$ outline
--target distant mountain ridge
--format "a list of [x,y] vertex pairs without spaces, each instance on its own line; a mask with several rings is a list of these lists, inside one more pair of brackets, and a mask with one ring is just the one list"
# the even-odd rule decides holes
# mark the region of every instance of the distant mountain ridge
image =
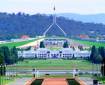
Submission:
[[62,14],[57,14],[58,16],[62,16],[66,18],[72,19],[77,21],[81,21],[87,23],[87,22],[92,23],[100,23],[105,24],[105,14],[104,13],[100,14],[90,14],[86,15],[84,14],[83,16],[83,14],[69,13],[60,13]]
[[[52,15],[38,14],[32,15],[21,13],[13,14],[15,13],[11,14],[5,13],[0,13],[0,39],[4,39],[17,38],[21,37],[23,35],[27,35],[31,37],[39,36],[43,35],[44,31],[48,28],[51,23],[52,23],[53,17]],[[87,23],[83,23],[83,22],[70,19],[62,17],[57,17],[57,22],[61,27],[67,34],[67,36],[71,37],[72,36],[76,36],[82,34],[88,35],[90,36],[105,35],[105,25],[103,24]],[[62,36],[62,34],[60,30],[55,26],[53,26],[53,28],[49,31],[47,35],[51,36],[52,35],[57,35]]]

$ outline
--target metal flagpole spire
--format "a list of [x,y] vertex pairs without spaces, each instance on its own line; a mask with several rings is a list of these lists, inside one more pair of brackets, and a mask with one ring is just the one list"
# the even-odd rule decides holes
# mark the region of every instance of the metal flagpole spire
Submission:
[[54,11],[53,18],[53,22],[52,23],[43,34],[43,36],[46,36],[47,32],[54,26],[52,25],[56,25],[61,31],[64,35],[65,36],[67,36],[66,32],[57,24],[56,14],[55,10],[56,12],[55,4],[53,9]]

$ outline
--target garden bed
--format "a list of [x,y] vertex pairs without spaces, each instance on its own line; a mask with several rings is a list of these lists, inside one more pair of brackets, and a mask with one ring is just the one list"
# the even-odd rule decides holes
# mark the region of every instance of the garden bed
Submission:
[[80,85],[79,82],[78,82],[74,79],[67,79],[68,84],[71,85]]
[[35,79],[35,81],[33,81],[31,85],[41,85],[43,81],[43,79]]

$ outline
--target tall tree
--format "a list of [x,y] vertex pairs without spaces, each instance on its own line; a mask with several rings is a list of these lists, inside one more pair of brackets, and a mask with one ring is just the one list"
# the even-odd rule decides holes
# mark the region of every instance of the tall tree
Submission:
[[65,41],[63,45],[63,48],[68,48],[69,46],[67,41]]
[[101,69],[102,76],[105,76],[105,57],[102,62]]
[[95,60],[96,65],[97,64],[101,64],[102,60],[103,60],[102,56],[98,53],[96,53]]
[[16,63],[18,61],[18,57],[17,48],[14,46],[15,47],[11,48],[11,58],[10,56],[11,63]]
[[0,53],[0,76],[4,76],[6,72],[6,68],[4,64],[4,58],[1,52]]
[[40,42],[40,48],[45,48],[44,42],[42,42],[44,41]]
[[94,62],[95,53],[96,51],[96,47],[94,46],[92,46],[90,58],[91,61]]
[[99,47],[98,50],[100,54],[102,57],[103,58],[105,58],[105,48],[103,47]]
[[0,54],[0,65],[4,63],[4,58],[1,52]]
[[10,64],[10,51],[8,47],[6,46],[5,46],[1,47],[1,49],[4,57],[4,61],[6,64]]

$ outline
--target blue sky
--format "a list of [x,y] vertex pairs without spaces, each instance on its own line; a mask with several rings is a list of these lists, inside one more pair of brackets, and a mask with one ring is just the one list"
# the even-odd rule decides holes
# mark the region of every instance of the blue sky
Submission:
[[19,12],[23,12],[31,14],[40,13],[51,13],[54,11],[52,10],[54,3],[56,6],[56,12],[59,13],[72,13],[87,14],[92,14],[101,13],[105,13],[105,0],[1,0],[0,3],[0,12],[6,12],[11,13],[15,12],[15,13]]

